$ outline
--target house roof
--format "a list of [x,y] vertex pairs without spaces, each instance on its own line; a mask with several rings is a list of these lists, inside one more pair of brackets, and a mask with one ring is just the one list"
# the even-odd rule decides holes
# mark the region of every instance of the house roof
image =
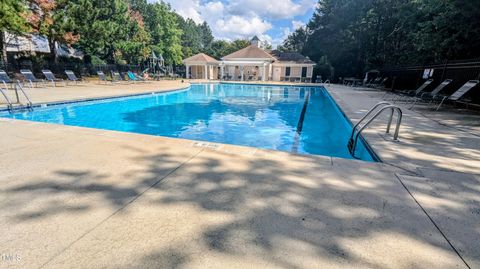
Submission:
[[204,63],[219,63],[219,61],[218,61],[212,57],[203,53],[200,53],[183,60],[185,61],[182,62],[187,62]]
[[292,62],[306,64],[315,64],[315,62],[314,62],[308,58],[297,52],[283,52],[276,50],[275,50],[270,53],[279,61],[282,62]]
[[222,58],[224,60],[229,60],[248,59],[269,59],[274,60],[275,58],[271,55],[262,49],[254,45],[250,45],[250,46],[232,53]]

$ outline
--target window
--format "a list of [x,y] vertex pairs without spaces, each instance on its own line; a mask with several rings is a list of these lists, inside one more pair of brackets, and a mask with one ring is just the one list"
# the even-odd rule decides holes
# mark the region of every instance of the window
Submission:
[[291,67],[286,67],[285,72],[285,77],[289,77],[291,74]]
[[301,73],[301,77],[303,78],[307,77],[307,67],[302,67]]

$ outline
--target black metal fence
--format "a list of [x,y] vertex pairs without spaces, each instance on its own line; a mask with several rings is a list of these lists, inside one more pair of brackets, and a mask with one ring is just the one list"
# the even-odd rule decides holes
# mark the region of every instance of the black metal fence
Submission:
[[[406,66],[382,69],[380,76],[389,78],[386,85],[395,89],[400,89],[413,90],[417,88],[428,78],[435,81],[428,87],[433,88],[446,79],[453,79],[452,83],[443,91],[447,94],[452,93],[461,87],[466,82],[470,80],[480,80],[480,59],[470,59],[472,60],[450,61],[446,61],[445,63],[414,66]],[[469,94],[475,103],[480,103],[480,87],[478,86]]]

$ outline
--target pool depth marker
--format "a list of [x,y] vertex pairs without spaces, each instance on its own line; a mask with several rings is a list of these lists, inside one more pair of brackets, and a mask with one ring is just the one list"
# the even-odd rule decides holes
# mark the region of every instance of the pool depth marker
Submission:
[[310,91],[307,91],[306,96],[305,94],[305,99],[301,113],[299,119],[297,126],[296,132],[293,145],[292,144],[292,148],[291,152],[296,153],[298,153],[298,149],[301,135],[302,129],[303,131],[303,126],[304,120],[308,105],[310,97]]

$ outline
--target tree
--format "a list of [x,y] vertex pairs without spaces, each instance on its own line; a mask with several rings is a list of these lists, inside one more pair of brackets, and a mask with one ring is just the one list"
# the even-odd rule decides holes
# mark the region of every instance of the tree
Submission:
[[128,37],[128,33],[132,21],[129,16],[127,3],[123,0],[60,0],[62,5],[62,15],[66,23],[74,34],[79,34],[80,37],[78,41],[77,46],[88,55],[93,55],[98,56],[110,63],[114,63],[118,54],[117,45]]
[[0,5],[0,42],[1,58],[6,69],[8,62],[5,40],[6,41],[5,33],[22,34],[28,31],[29,27],[26,19],[27,17],[27,10],[25,1],[13,0],[1,0],[3,5]]
[[145,25],[151,35],[152,41],[151,49],[157,54],[162,54],[165,60],[166,64],[177,64],[181,63],[183,55],[181,41],[182,32],[178,24],[178,17],[171,9],[169,5],[162,2],[157,2],[150,5],[145,15],[144,13]]
[[69,25],[63,14],[63,5],[58,6],[56,0],[29,0],[30,15],[28,19],[33,33],[47,37],[49,45],[51,58],[54,62],[57,62],[57,53],[55,43],[57,42],[70,45],[76,43],[79,38],[79,34],[75,35],[70,31],[68,31]]
[[128,13],[130,19],[130,23],[126,26],[127,28],[125,33],[126,35],[124,38],[116,43],[116,55],[117,57],[116,62],[121,62],[125,61],[126,63],[135,64],[139,64],[146,60],[149,56],[151,52],[150,44],[151,40],[151,37],[149,33],[145,28],[144,19],[142,15],[139,10],[135,10],[132,6],[129,6]]
[[453,0],[446,1],[428,0],[411,1],[407,0],[319,0],[316,11],[306,27],[298,29],[287,38],[279,48],[283,50],[299,51],[318,63],[317,69],[324,65],[324,70],[328,70],[330,64],[334,68],[336,76],[362,76],[363,72],[369,69],[390,66],[410,64],[423,64],[429,62],[443,62],[447,59],[460,59],[480,57],[480,21],[477,17],[480,12],[480,6],[477,0],[473,1]]
[[305,27],[300,27],[287,37],[287,38],[278,48],[279,50],[284,51],[289,51],[302,53],[306,44],[308,35],[307,36],[307,31]]
[[209,49],[214,39],[212,32],[207,22],[203,22],[202,24],[198,25],[198,28],[200,33],[201,41],[201,45],[202,49],[206,50]]
[[203,48],[201,31],[200,32],[196,23],[191,19],[185,19],[179,15],[177,15],[177,19],[179,23],[179,27],[182,31],[181,41],[182,49],[184,57],[189,57],[200,52]]

